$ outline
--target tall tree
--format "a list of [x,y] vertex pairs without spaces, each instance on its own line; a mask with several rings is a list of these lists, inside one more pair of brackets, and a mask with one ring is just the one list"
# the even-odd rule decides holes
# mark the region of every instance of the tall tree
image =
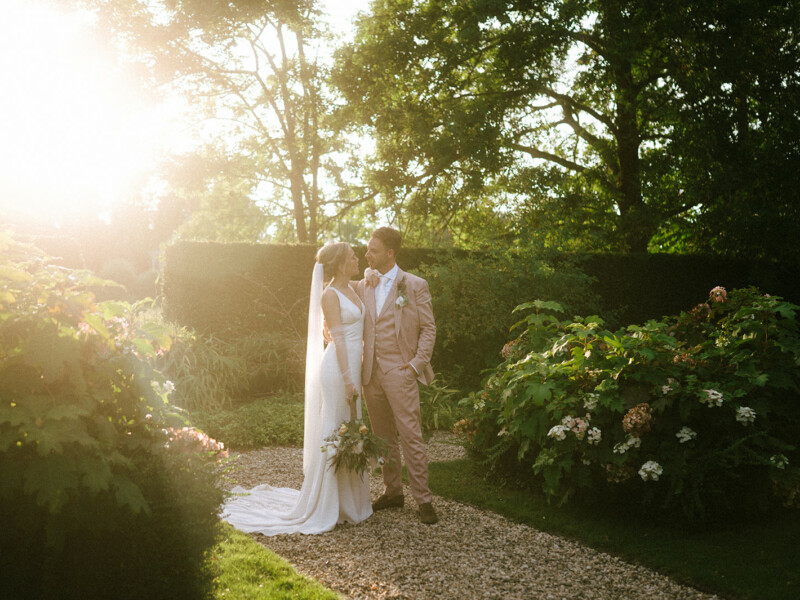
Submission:
[[[705,11],[687,2],[639,2],[625,0],[375,0],[371,14],[361,20],[356,40],[339,53],[336,81],[346,95],[354,119],[373,128],[378,145],[372,178],[389,195],[408,206],[436,210],[429,199],[448,197],[444,211],[459,211],[469,199],[476,201],[490,189],[502,184],[512,204],[522,198],[540,205],[573,197],[577,188],[584,189],[583,215],[610,234],[609,245],[634,251],[646,251],[651,240],[664,224],[706,209],[708,198],[690,192],[687,173],[675,173],[669,163],[685,163],[690,171],[702,171],[697,153],[683,140],[700,113],[680,103],[693,85],[699,107],[717,79],[703,81],[697,72],[703,35],[725,9],[725,3],[709,3]],[[795,18],[786,29],[774,26],[768,33],[787,46],[797,35]],[[797,3],[733,2],[758,12]],[[714,60],[724,62],[732,51],[751,52],[737,43],[720,49]],[[532,184],[538,180],[555,184],[549,190]],[[710,129],[714,117],[710,114],[703,121]]]
[[684,43],[676,47],[672,60],[673,109],[678,118],[669,140],[654,158],[654,192],[677,191],[694,200],[697,208],[670,220],[660,231],[656,241],[680,250],[710,251],[735,256],[797,260],[798,252],[786,241],[800,237],[800,188],[795,181],[800,168],[800,46],[796,43],[800,27],[800,4],[793,2],[767,2],[756,0],[737,0],[724,3],[697,3],[686,15]]
[[225,170],[211,175],[206,190],[219,189],[219,178],[230,180],[222,186],[255,197],[268,215],[282,224],[289,222],[291,235],[281,226],[280,237],[316,244],[322,232],[332,228],[331,219],[370,198],[351,185],[343,174],[342,157],[350,150],[333,115],[334,102],[326,82],[328,68],[321,45],[328,42],[315,0],[230,1],[186,0],[73,0],[96,10],[98,25],[106,28],[123,45],[129,56],[144,65],[156,85],[172,84],[201,111],[203,132],[215,141],[215,152],[229,156]]

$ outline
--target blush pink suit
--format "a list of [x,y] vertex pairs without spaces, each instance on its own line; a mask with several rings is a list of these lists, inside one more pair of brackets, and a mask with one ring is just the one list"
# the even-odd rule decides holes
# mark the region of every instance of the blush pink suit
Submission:
[[[364,345],[362,371],[363,393],[373,431],[389,443],[390,453],[383,470],[385,492],[390,498],[402,494],[400,444],[405,459],[412,493],[418,504],[431,502],[432,497],[428,484],[428,469],[425,443],[422,436],[418,381],[427,385],[435,378],[430,363],[435,341],[436,329],[428,283],[423,279],[398,269],[396,278],[387,296],[380,314],[376,315],[375,289],[363,280],[358,283],[357,292],[366,308],[364,327]],[[405,288],[406,306],[397,305],[398,285]],[[410,362],[419,374],[412,369],[399,369]]]

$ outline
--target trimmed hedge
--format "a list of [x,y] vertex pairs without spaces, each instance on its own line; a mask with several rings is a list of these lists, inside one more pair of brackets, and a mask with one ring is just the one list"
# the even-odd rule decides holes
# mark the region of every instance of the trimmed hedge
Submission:
[[[317,246],[296,244],[274,245],[241,243],[179,242],[168,247],[165,254],[162,291],[165,317],[204,334],[214,334],[224,337],[245,332],[280,332],[306,339],[308,295]],[[441,257],[454,254],[447,251],[424,249],[403,249],[397,257],[405,270],[413,270],[423,263],[437,262]],[[360,259],[360,271],[368,266],[364,256],[366,248],[355,246],[355,250]]]
[[571,254],[579,268],[595,279],[591,289],[601,298],[601,310],[604,317],[618,325],[642,323],[651,318],[656,319],[690,309],[697,303],[697,299],[706,297],[710,289],[719,285],[729,290],[755,286],[767,293],[779,295],[793,303],[800,303],[800,280],[797,276],[800,262],[793,264],[735,259],[705,255],[645,254]]
[[[542,272],[529,256],[510,274],[507,261],[497,269],[502,285],[492,285],[470,300],[471,304],[483,298],[493,311],[537,298],[557,301],[582,315],[595,311],[603,315],[611,326],[622,326],[687,310],[718,284],[730,289],[752,285],[800,304],[800,282],[796,279],[797,266],[708,256],[663,254],[563,254],[544,257],[542,264],[549,265],[561,279],[542,285]],[[163,283],[163,297],[166,317],[201,333],[233,338],[245,333],[282,333],[302,343],[306,335],[307,304],[313,260],[318,247],[307,245],[276,245],[198,242],[178,242],[166,250]],[[461,377],[466,371],[475,379],[480,377],[480,369],[495,366],[500,360],[499,348],[478,347],[482,341],[499,337],[495,334],[463,343],[463,349],[446,348],[447,357],[441,355],[442,347],[438,342],[433,362],[438,372]],[[437,269],[472,272],[471,261],[486,262],[486,255],[464,251],[403,248],[397,260],[404,269],[429,275]],[[437,292],[437,281],[430,280],[434,299],[437,321],[456,318],[460,307]],[[575,274],[575,265],[594,280],[588,290]],[[363,247],[355,247],[362,271],[366,266]],[[464,355],[459,364],[450,364],[458,355]],[[452,265],[464,261],[464,270]]]

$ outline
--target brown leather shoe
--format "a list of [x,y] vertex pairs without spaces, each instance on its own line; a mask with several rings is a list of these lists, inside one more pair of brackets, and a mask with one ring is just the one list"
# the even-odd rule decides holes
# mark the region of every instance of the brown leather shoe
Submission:
[[438,523],[439,519],[436,512],[431,503],[424,503],[419,505],[419,509],[420,521],[425,524],[433,524]]
[[374,511],[390,508],[402,508],[404,505],[404,496],[401,494],[393,497],[389,497],[385,494],[382,494],[372,505],[373,512]]

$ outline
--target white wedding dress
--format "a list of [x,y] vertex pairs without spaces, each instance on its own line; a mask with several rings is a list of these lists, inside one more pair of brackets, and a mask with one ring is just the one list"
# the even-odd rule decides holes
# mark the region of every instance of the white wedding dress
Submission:
[[[239,487],[232,489],[235,495],[223,505],[221,516],[239,530],[250,533],[257,532],[268,536],[294,533],[317,534],[332,530],[339,522],[360,523],[372,514],[369,489],[368,472],[360,476],[354,472],[343,469],[336,473],[329,465],[326,454],[321,451],[324,438],[330,436],[343,422],[350,419],[350,411],[345,396],[345,385],[333,341],[322,353],[321,319],[316,321],[317,314],[321,311],[312,283],[312,291],[309,324],[309,349],[307,353],[306,400],[304,455],[304,479],[301,489],[277,488],[264,484],[249,490]],[[363,310],[333,287],[339,297],[343,336],[337,335],[336,340],[345,340],[351,377],[354,382],[361,382],[362,341],[364,318]],[[318,342],[322,360],[314,359]],[[319,337],[314,330],[319,324]],[[321,281],[317,285],[321,290]]]

